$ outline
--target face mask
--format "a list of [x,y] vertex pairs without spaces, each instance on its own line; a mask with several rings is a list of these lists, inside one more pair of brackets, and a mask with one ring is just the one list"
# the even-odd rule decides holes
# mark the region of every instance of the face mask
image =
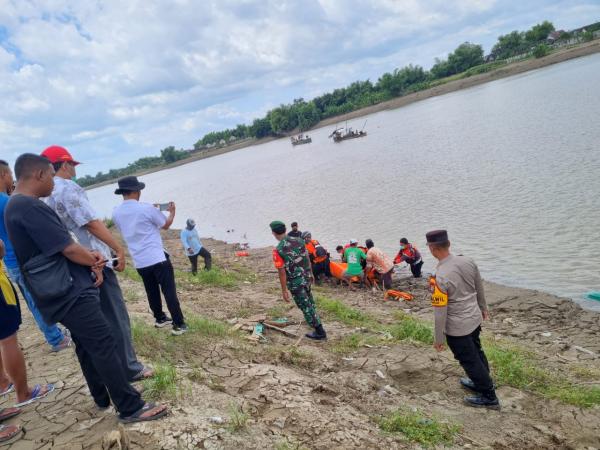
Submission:
[[405,248],[405,246],[404,245],[400,245],[400,250],[406,249]]

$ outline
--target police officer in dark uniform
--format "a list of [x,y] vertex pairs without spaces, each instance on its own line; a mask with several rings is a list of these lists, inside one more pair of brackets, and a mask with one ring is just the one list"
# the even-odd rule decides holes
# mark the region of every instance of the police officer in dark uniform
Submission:
[[435,320],[435,348],[438,352],[444,350],[444,340],[469,377],[460,379],[461,385],[477,395],[464,398],[468,406],[499,409],[500,404],[495,392],[495,387],[490,375],[489,365],[480,341],[481,323],[489,318],[488,306],[485,299],[482,280],[478,268],[472,259],[460,255],[456,256],[450,253],[450,243],[446,230],[435,230],[426,234],[427,244],[431,253],[438,261],[435,274],[430,280]]

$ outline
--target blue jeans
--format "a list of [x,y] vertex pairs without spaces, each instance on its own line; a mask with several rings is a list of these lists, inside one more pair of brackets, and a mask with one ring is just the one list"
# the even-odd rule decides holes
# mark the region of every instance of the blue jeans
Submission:
[[45,338],[49,345],[53,347],[61,343],[64,338],[64,334],[56,324],[49,325],[45,322],[34,301],[31,294],[25,285],[24,280],[19,268],[12,268],[6,267],[9,276],[15,284],[17,284],[26,302],[28,307],[34,318],[40,330],[44,335]]

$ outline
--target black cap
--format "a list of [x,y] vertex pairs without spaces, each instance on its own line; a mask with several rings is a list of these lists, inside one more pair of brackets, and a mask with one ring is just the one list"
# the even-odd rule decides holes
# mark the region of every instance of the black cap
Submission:
[[404,237],[400,239],[400,243],[403,244],[408,245],[409,243],[407,239],[407,238]]
[[133,176],[127,176],[118,180],[118,189],[114,190],[116,195],[121,195],[127,192],[138,191],[142,191],[145,187],[145,183],[138,181],[137,177]]
[[427,244],[445,244],[449,242],[447,230],[435,230],[427,233],[426,232],[426,236]]

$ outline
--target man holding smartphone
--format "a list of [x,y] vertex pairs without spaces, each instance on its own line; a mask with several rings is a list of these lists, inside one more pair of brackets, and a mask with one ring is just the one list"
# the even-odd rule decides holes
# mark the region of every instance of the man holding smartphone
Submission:
[[[171,201],[168,207],[169,217],[165,216],[156,205],[140,202],[141,192],[146,186],[134,176],[127,176],[118,180],[118,188],[115,192],[116,195],[123,195],[124,202],[113,211],[113,220],[126,242],[135,267],[142,278],[147,295],[149,304],[155,319],[155,327],[161,328],[172,324],[172,335],[180,335],[186,332],[187,328],[177,295],[175,281],[174,270],[168,255],[165,251],[160,233],[161,229],[168,230],[172,224],[175,216],[175,204]],[[162,308],[161,289],[172,318],[167,317]]]
[[[71,179],[75,176],[78,163],[64,147],[50,146],[41,153],[52,163],[55,171],[54,188],[51,195],[44,200],[56,212],[69,231],[75,235],[81,245],[91,250],[98,251],[108,263],[103,270],[104,281],[99,288],[101,309],[113,332],[120,358],[126,365],[126,372],[129,381],[137,381],[153,376],[153,371],[145,366],[138,360],[133,346],[129,316],[115,271],[123,271],[125,267],[125,253],[123,248],[96,214],[89,201],[84,189]],[[111,250],[117,255],[114,261],[111,256]]]

